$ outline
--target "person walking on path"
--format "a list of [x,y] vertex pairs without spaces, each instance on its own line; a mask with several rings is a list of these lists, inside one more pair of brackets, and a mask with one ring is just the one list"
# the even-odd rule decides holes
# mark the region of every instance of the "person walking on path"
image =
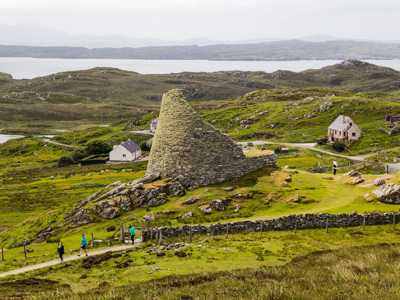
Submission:
[[64,246],[61,240],[60,240],[58,244],[57,251],[59,255],[60,261],[63,262],[63,256],[65,251]]
[[88,255],[88,250],[87,252],[88,244],[88,243],[85,233],[83,233],[81,238],[80,247],[80,251],[79,255],[80,257],[83,253],[84,252],[87,257]]
[[338,166],[336,161],[333,161],[332,170],[333,168],[333,175],[336,175],[337,174],[337,170]]
[[136,232],[136,228],[132,225],[130,225],[129,228],[129,233],[132,244],[134,244]]

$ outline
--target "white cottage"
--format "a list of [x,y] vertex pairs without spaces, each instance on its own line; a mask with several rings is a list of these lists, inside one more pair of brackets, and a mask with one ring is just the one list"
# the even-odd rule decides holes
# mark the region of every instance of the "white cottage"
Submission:
[[350,143],[358,140],[361,136],[361,130],[349,116],[339,115],[335,120],[328,128],[328,138],[329,142],[346,142]]
[[150,131],[151,133],[155,133],[155,132],[157,128],[158,123],[158,119],[152,119],[150,125]]
[[130,140],[128,140],[118,145],[114,145],[112,150],[109,155],[109,160],[112,162],[121,162],[134,161],[141,157],[141,150],[139,145],[134,142]]

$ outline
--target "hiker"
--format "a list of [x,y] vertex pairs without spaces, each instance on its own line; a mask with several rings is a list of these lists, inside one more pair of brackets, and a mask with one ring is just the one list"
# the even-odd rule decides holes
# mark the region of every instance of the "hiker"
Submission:
[[82,236],[80,244],[80,252],[78,256],[81,256],[83,252],[84,252],[87,257],[88,255],[88,250],[87,252],[88,244],[88,243],[85,233],[83,233]]
[[58,244],[57,251],[59,255],[60,261],[63,262],[64,248],[64,246],[61,240],[60,240]]
[[337,170],[338,166],[336,161],[333,161],[333,175],[336,175],[337,174]]
[[136,231],[135,227],[131,224],[129,227],[129,233],[132,244],[134,244]]

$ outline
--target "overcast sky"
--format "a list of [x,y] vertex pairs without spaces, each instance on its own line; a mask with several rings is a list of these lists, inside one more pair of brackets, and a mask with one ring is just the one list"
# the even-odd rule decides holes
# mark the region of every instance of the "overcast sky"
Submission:
[[400,40],[399,32],[400,0],[0,0],[0,43],[35,44],[90,44],[89,40],[97,41],[94,36],[98,36],[98,43],[115,45],[116,41],[133,45],[135,40],[149,40],[176,41],[204,39],[215,41],[243,41],[296,38],[318,34],[330,35],[335,37],[380,40]]

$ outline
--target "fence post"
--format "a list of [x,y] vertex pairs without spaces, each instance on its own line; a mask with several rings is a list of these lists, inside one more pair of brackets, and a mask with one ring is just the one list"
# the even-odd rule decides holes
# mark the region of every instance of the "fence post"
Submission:
[[329,223],[328,222],[328,218],[326,221],[326,231],[328,234]]
[[121,235],[120,238],[121,243],[124,243],[125,241],[125,236],[124,225],[121,225],[120,234]]
[[1,260],[4,261],[4,249],[2,246],[1,251]]
[[393,214],[393,229],[395,229],[396,221],[396,216],[394,212]]
[[229,231],[229,224],[230,223],[226,224],[226,236],[228,239]]
[[24,255],[26,260],[27,258],[27,253],[26,244],[27,244],[25,239],[24,244]]
[[91,236],[91,247],[94,248],[94,234],[92,231]]
[[294,233],[297,234],[297,219],[295,220],[294,229]]
[[162,231],[160,228],[158,231],[158,235],[159,241],[158,239],[158,244],[161,244],[162,240]]
[[189,243],[192,243],[192,228],[193,227],[189,226]]

